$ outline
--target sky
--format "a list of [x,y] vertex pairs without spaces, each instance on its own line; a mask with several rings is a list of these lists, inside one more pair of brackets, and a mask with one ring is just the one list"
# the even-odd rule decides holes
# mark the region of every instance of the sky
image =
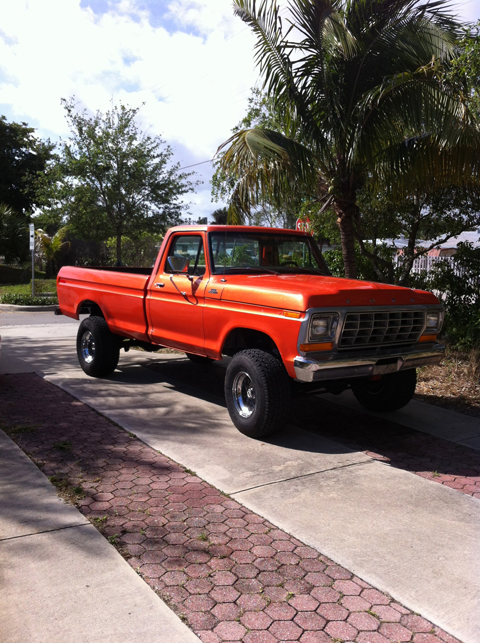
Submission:
[[[212,165],[208,162],[245,114],[251,87],[260,84],[253,58],[254,39],[250,31],[234,13],[230,0],[0,0],[0,111],[9,121],[24,122],[37,129],[39,136],[55,142],[69,135],[61,99],[75,96],[79,106],[91,112],[108,110],[113,100],[134,107],[143,106],[138,114],[142,127],[153,135],[159,135],[174,149],[174,161],[185,167],[200,164],[190,168],[203,183],[188,198],[192,220],[208,215],[221,204],[211,203],[210,184]],[[480,20],[480,0],[454,3],[454,10],[464,22]]]

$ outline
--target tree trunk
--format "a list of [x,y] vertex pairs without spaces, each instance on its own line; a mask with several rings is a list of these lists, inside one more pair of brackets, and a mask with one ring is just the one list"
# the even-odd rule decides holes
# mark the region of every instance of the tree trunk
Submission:
[[345,201],[339,200],[335,204],[335,209],[338,215],[337,223],[339,227],[340,231],[342,250],[345,272],[345,276],[349,278],[356,279],[357,275],[355,252],[355,241],[353,223],[353,219],[357,214],[357,206],[353,203],[345,203]]
[[121,267],[122,263],[122,234],[121,232],[117,232],[116,247],[116,258],[117,256],[116,265]]

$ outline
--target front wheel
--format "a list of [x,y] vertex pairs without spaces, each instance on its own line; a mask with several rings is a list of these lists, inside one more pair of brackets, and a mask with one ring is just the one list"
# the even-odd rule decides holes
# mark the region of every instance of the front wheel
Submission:
[[86,374],[95,377],[104,377],[112,373],[117,366],[119,358],[119,351],[120,347],[118,339],[109,329],[108,325],[104,318],[96,316],[91,316],[82,321],[79,327],[77,338],[77,354],[80,365]]
[[248,349],[240,352],[235,355],[228,366],[225,379],[225,396],[228,410],[233,423],[240,432],[252,438],[262,438],[275,432],[284,427],[288,420],[291,400],[291,393],[288,376],[282,363],[272,355],[261,350],[255,349]]
[[416,387],[416,369],[409,369],[407,370],[385,375],[378,380],[368,379],[360,379],[352,382],[352,390],[358,402],[368,410],[383,412],[398,410],[408,404],[412,398]]

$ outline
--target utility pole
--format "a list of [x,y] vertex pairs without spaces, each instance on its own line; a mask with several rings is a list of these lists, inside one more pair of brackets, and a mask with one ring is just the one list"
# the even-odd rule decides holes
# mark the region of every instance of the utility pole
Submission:
[[29,223],[30,241],[30,248],[32,255],[32,297],[36,296],[35,295],[34,284],[34,268],[35,246],[35,232],[34,225],[32,222],[30,225]]

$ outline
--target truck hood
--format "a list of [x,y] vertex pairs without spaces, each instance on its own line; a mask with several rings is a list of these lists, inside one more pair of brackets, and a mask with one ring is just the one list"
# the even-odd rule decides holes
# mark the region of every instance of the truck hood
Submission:
[[259,275],[228,275],[226,283],[220,283],[220,277],[214,277],[207,288],[207,293],[213,285],[222,300],[304,312],[311,308],[327,307],[376,306],[438,304],[438,299],[431,293],[393,285],[327,276],[288,274],[263,274]]

